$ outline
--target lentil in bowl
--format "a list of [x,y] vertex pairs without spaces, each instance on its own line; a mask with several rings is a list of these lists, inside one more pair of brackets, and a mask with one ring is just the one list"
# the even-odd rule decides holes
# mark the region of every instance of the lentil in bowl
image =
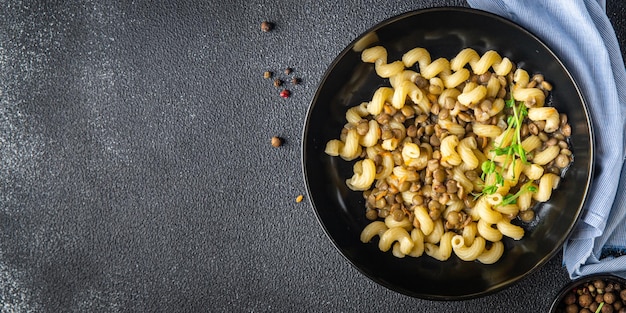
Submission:
[[561,290],[551,306],[550,313],[594,313],[598,312],[607,313],[626,313],[626,280],[617,276],[606,274],[601,274],[580,278],[568,284]]

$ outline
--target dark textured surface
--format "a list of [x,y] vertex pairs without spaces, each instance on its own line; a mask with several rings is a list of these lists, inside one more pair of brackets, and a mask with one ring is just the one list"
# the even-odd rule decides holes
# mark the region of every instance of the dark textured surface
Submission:
[[[430,6],[467,5],[462,1],[418,1],[398,3],[360,1],[353,5],[331,2],[303,1],[170,2],[166,4],[86,1],[76,3],[0,1],[0,312],[77,312],[198,311],[231,312],[319,311],[360,312],[371,311],[544,312],[562,285],[569,281],[559,256],[521,282],[495,295],[463,302],[434,302],[407,297],[380,287],[356,271],[338,254],[320,228],[307,200],[296,204],[295,196],[305,193],[300,164],[300,137],[306,109],[325,70],[339,52],[360,33],[384,19],[409,10]],[[292,97],[284,100],[262,73],[269,69],[284,78],[283,69],[290,66],[303,83],[292,87]],[[626,6],[620,1],[609,1],[608,12],[624,48]],[[271,148],[269,137],[276,135],[286,138],[284,147]],[[277,26],[269,33],[261,32],[258,25],[267,18]]]

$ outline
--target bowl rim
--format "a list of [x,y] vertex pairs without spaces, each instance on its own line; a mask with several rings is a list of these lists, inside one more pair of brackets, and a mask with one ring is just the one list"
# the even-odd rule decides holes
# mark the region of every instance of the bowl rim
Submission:
[[[331,241],[333,246],[348,263],[353,268],[375,283],[393,291],[412,297],[429,300],[442,301],[458,301],[479,298],[499,292],[516,284],[520,281],[534,273],[542,267],[560,251],[565,243],[571,236],[573,231],[581,219],[594,175],[594,166],[596,158],[595,145],[595,135],[589,109],[587,97],[582,91],[580,85],[563,61],[546,43],[529,30],[515,22],[494,13],[479,9],[457,6],[437,6],[426,8],[420,8],[404,12],[384,19],[365,30],[346,45],[340,53],[336,55],[323,74],[321,79],[317,85],[314,96],[310,102],[306,113],[301,135],[301,168],[306,190],[307,199],[319,225],[323,230],[326,237]],[[418,293],[398,287],[374,277],[355,264],[338,245],[323,222],[313,197],[308,177],[306,148],[308,140],[308,130],[310,126],[311,116],[320,95],[321,90],[336,67],[356,43],[365,36],[381,28],[412,16],[432,13],[437,12],[459,12],[486,16],[512,26],[537,42],[551,55],[564,71],[580,98],[583,112],[589,132],[589,151],[588,174],[585,182],[584,193],[577,209],[576,217],[567,230],[567,235],[562,238],[555,249],[550,253],[546,255],[536,264],[523,274],[506,280],[486,291],[456,296],[443,296]]]
[[610,280],[617,281],[621,284],[626,285],[626,279],[611,273],[607,272],[601,273],[592,274],[580,277],[576,279],[572,280],[563,286],[556,295],[553,300],[550,307],[549,312],[554,313],[566,294],[573,288],[583,284],[589,282],[600,279],[601,280]]

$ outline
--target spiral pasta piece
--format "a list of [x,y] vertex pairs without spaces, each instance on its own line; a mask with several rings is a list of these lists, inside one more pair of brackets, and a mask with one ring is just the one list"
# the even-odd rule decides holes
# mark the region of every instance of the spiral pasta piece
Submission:
[[[455,88],[448,88],[444,90],[443,90],[439,96],[438,98],[438,102],[441,106],[442,105],[444,104],[447,98],[449,98],[453,101],[456,101],[457,97],[461,94],[461,91]],[[454,114],[453,114],[451,111],[451,115],[456,115]]]
[[459,69],[461,70],[455,72],[451,74],[444,73],[441,77],[446,88],[455,88],[463,83],[470,78],[470,74],[469,70],[465,69]]
[[542,107],[545,102],[545,94],[541,89],[537,88],[515,88],[513,93],[515,101],[523,101],[527,106],[532,107]]
[[359,105],[353,107],[347,110],[346,115],[346,120],[351,124],[357,124],[370,113],[367,110],[367,102],[363,102]]
[[379,76],[384,78],[388,78],[401,72],[405,69],[404,64],[400,61],[395,61],[391,63],[387,63],[387,51],[384,47],[380,46],[370,48],[363,50],[361,55],[362,61],[368,63],[374,63],[376,72]]
[[[524,192],[519,196],[517,200],[517,204],[519,208],[520,211],[525,211],[531,208],[534,193],[530,192]],[[535,184],[528,185],[534,188],[538,188],[539,187]]]
[[537,136],[535,135],[531,135],[524,139],[521,144],[523,149],[528,152],[531,152],[540,147],[541,147],[542,143],[541,139]]
[[501,89],[503,87],[498,78],[494,75],[492,75],[489,80],[486,87],[487,89],[487,93],[486,97],[489,98],[496,98]]
[[416,159],[420,157],[421,153],[421,151],[420,147],[416,144],[411,142],[412,143],[407,143],[403,145],[402,152],[402,156],[405,162],[405,164],[410,164],[410,160]]
[[433,231],[430,234],[426,235],[425,233],[425,242],[428,243],[435,244],[439,242],[440,242],[442,236],[444,235],[445,231],[443,225],[443,223],[441,219],[437,219],[436,221],[433,221],[434,225]]
[[407,95],[417,95],[419,91],[417,86],[413,82],[406,80],[401,82],[399,86],[395,90],[391,102],[394,108],[399,109],[404,107],[406,101]]
[[466,245],[472,245],[475,239],[478,235],[477,227],[477,223],[476,222],[472,222],[463,228],[461,236],[463,237],[465,246]]
[[467,137],[461,140],[460,140],[459,144],[457,148],[459,154],[462,160],[465,165],[465,169],[469,170],[474,169],[478,167],[479,163],[478,159],[473,151],[473,150],[477,148],[477,144],[474,137]]
[[454,234],[453,232],[445,232],[442,236],[440,241],[438,245],[431,243],[425,243],[425,253],[430,256],[438,260],[443,261],[449,259],[452,253],[452,245],[451,241]]
[[522,227],[515,225],[511,224],[509,220],[505,219],[500,219],[496,224],[497,228],[503,235],[511,238],[515,240],[519,240],[523,237],[524,233],[524,229]]
[[433,78],[439,74],[443,73],[445,77],[450,74],[449,61],[444,58],[439,58],[424,67],[420,67],[420,72],[423,77],[427,79]]
[[439,119],[438,122],[439,126],[440,126],[444,129],[449,131],[452,135],[463,136],[465,133],[465,127],[464,127],[457,123],[455,123],[447,119]]
[[504,252],[504,245],[501,241],[497,241],[492,243],[491,248],[487,249],[487,247],[484,251],[477,259],[480,262],[484,264],[492,264],[496,262],[500,259]]
[[381,132],[379,125],[375,120],[370,120],[368,123],[368,129],[367,133],[359,138],[359,144],[364,147],[370,147],[375,146],[378,142],[380,138]]
[[414,244],[408,232],[404,228],[400,227],[395,227],[389,229],[383,233],[380,237],[379,244],[379,249],[382,251],[387,251],[391,248],[392,244],[396,241],[400,243],[400,251],[404,254],[409,254],[413,248]]
[[374,162],[370,159],[363,159],[363,160],[356,162],[353,168],[354,174],[351,179],[347,180],[346,183],[349,188],[353,190],[368,190],[374,181],[376,173],[376,167]]
[[441,154],[441,161],[455,166],[462,163],[462,159],[460,155],[456,152],[456,148],[459,143],[458,137],[453,135],[449,135],[442,139],[440,148]]
[[450,62],[444,58],[439,58],[431,62],[431,57],[427,50],[423,48],[414,48],[403,55],[402,61],[406,67],[410,67],[417,63],[422,76],[427,79],[431,79],[439,75],[445,88],[455,88],[470,78],[470,72],[466,69],[460,68],[451,73],[450,66]]
[[394,218],[390,215],[385,218],[384,222],[387,228],[401,227],[409,231],[413,228],[411,223],[407,217],[406,217],[399,221]]
[[336,139],[332,139],[327,142],[325,149],[325,153],[331,156],[338,156],[340,152],[343,148],[344,147],[344,143],[340,140]]
[[420,229],[416,228],[414,228],[411,232],[411,239],[413,240],[414,246],[413,248],[408,255],[412,257],[418,257],[422,255],[424,251],[424,236]]
[[488,124],[474,123],[472,127],[473,132],[477,135],[482,137],[495,138],[501,135],[503,131],[501,128],[495,125]]
[[487,51],[481,56],[474,50],[470,48],[464,49],[450,61],[450,69],[457,71],[466,65],[469,64],[475,74],[479,75],[483,74],[489,70],[489,68],[493,68],[494,72],[498,75],[506,75],[512,70],[512,63],[507,57],[503,58],[495,51],[491,50]]
[[410,50],[403,55],[402,60],[404,64],[407,68],[412,67],[416,63],[418,63],[420,69],[424,68],[431,63],[431,58],[430,54],[426,49],[418,47]]
[[482,220],[491,224],[495,224],[503,219],[501,213],[492,209],[492,204],[488,200],[488,196],[481,196],[478,200],[474,208],[481,221]]
[[477,230],[480,235],[481,236],[487,240],[491,241],[492,242],[496,242],[501,240],[503,236],[501,232],[496,228],[492,227],[495,225],[489,223],[484,220],[478,220],[477,225]]
[[560,119],[558,111],[553,107],[533,107],[528,110],[528,118],[533,121],[545,121],[545,125],[544,130],[547,133],[551,133],[555,131],[559,128],[560,124]]
[[457,100],[462,104],[466,106],[470,107],[478,103],[483,99],[484,99],[487,93],[487,90],[485,86],[474,84],[468,83],[464,89],[462,94],[457,97]]
[[377,172],[375,176],[375,179],[380,180],[384,179],[391,175],[393,171],[394,165],[394,161],[392,156],[390,152],[386,152],[381,154],[382,161],[381,164],[381,171]]
[[420,229],[425,236],[427,236],[431,234],[435,228],[435,224],[428,214],[427,209],[423,206],[419,205],[421,206],[418,206],[414,207],[413,211],[415,215],[415,218],[419,221]]
[[354,159],[358,157],[361,153],[362,149],[360,145],[359,146],[359,141],[360,137],[355,129],[350,129],[347,135],[342,149],[340,150],[339,155],[345,160],[349,161]]
[[372,99],[367,106],[367,110],[370,114],[375,115],[379,114],[382,112],[384,104],[391,101],[394,93],[394,89],[387,87],[379,87],[375,92]]
[[453,168],[452,173],[452,178],[464,187],[465,191],[470,192],[474,190],[474,184],[472,180],[468,179],[463,170],[463,169],[457,166],[458,167]]
[[409,81],[414,82],[420,75],[420,74],[412,70],[405,70],[400,73],[389,78],[389,81],[392,88],[398,88],[403,81]]
[[541,166],[533,163],[533,164],[524,165],[523,172],[528,178],[532,180],[536,180],[540,179],[543,175],[545,169]]
[[376,236],[382,236],[383,233],[388,230],[388,228],[383,221],[373,221],[365,227],[362,231],[360,235],[360,238],[361,242],[365,243],[369,242]]
[[414,170],[410,170],[403,166],[395,166],[393,170],[393,174],[399,179],[404,181],[413,182],[419,180],[419,174]]
[[552,190],[556,188],[561,178],[557,175],[552,173],[545,173],[539,181],[538,190],[533,196],[535,200],[540,202],[544,202],[550,199],[552,192]]
[[515,84],[514,88],[522,88],[527,86],[530,80],[529,74],[526,70],[519,68],[514,73],[513,77],[513,81]]
[[480,237],[474,238],[473,242],[468,246],[465,245],[465,238],[460,235],[454,235],[451,241],[451,244],[454,252],[461,260],[468,261],[472,261],[477,259],[484,251],[486,242],[484,238]]
[[475,64],[480,58],[479,54],[475,50],[471,48],[465,48],[458,53],[455,57],[450,60],[450,66],[453,71],[458,71],[468,64]]
[[533,160],[534,163],[540,165],[545,165],[552,161],[553,160],[559,155],[560,151],[560,147],[558,146],[550,146],[545,149],[545,150],[537,152],[534,157]]

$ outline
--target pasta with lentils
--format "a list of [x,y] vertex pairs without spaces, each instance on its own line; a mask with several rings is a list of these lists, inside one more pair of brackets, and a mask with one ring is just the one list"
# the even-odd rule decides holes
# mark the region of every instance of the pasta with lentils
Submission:
[[362,102],[347,110],[346,121],[339,138],[328,141],[325,153],[353,162],[353,176],[345,180],[351,190],[362,192],[365,200],[365,215],[371,222],[361,232],[361,241],[367,243],[378,237],[379,249],[400,258],[407,256],[416,257],[427,255],[443,262],[454,255],[464,261],[476,261],[486,264],[496,263],[504,252],[503,238],[507,237],[517,241],[523,238],[525,230],[519,224],[535,220],[534,203],[547,201],[558,186],[561,176],[573,160],[569,144],[571,129],[566,115],[545,104],[552,87],[540,73],[532,75],[495,51],[487,51],[481,55],[472,48],[464,49],[451,59],[439,58],[433,60],[428,50],[418,47],[406,52],[400,60],[389,62],[386,47],[376,46],[361,51],[362,62],[372,63],[378,76],[389,80],[389,85],[374,90],[370,101]]

